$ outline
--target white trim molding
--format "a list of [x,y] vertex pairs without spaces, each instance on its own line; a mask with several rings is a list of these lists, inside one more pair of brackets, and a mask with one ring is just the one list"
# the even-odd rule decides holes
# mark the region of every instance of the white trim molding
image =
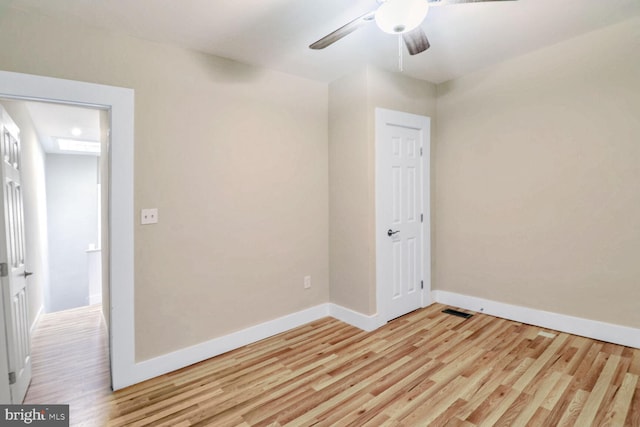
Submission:
[[150,359],[136,363],[129,380],[133,384],[168,373],[227,352],[256,342],[303,325],[329,316],[329,304],[322,304],[272,320],[192,346]]
[[640,348],[640,329],[556,313],[493,301],[481,298],[439,290],[435,290],[431,293],[435,302],[473,311],[537,326],[603,341],[636,348]]
[[370,332],[385,324],[377,314],[373,315],[366,315],[341,306],[336,304],[330,303],[329,306],[329,312],[330,316],[336,319],[365,331]]
[[332,303],[325,303],[244,329],[218,338],[137,363],[131,371],[132,375],[127,380],[132,384],[136,383],[165,374],[244,346],[326,317],[333,317],[337,319],[367,332],[373,331],[382,325],[378,315],[365,315]]
[[38,310],[33,322],[32,323],[30,328],[30,332],[31,336],[33,335],[36,328],[44,311],[44,305],[41,305]]

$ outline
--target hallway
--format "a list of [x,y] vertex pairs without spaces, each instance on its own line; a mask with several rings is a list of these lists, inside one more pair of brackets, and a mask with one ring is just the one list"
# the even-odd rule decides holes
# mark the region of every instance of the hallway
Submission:
[[25,399],[25,404],[70,404],[70,417],[72,426],[101,426],[105,424],[109,410],[109,399],[104,398],[111,395],[108,357],[107,334],[99,304],[42,315],[32,337],[32,366],[33,378]]

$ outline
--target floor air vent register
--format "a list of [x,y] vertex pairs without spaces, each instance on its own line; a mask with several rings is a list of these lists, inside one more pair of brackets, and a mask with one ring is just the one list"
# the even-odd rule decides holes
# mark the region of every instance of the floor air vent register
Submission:
[[467,319],[473,316],[473,314],[466,313],[453,309],[446,309],[442,311],[444,313]]

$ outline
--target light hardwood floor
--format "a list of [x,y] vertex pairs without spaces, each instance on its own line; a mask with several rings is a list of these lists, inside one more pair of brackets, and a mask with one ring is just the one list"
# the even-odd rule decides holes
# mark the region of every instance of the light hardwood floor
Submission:
[[[556,332],[480,314],[467,320],[441,313],[445,306],[436,304],[393,321],[369,334],[333,319],[325,319],[114,393],[109,392],[104,330],[99,328],[99,312],[93,309],[81,310],[44,318],[34,338],[34,380],[27,399],[34,403],[71,403],[71,425],[162,426],[290,425],[295,426],[514,426],[640,426],[640,350]],[[540,332],[556,334],[551,339]]]
[[70,416],[73,425],[99,426],[106,424],[106,413],[100,414],[100,409],[96,414],[96,408],[105,408],[111,397],[107,340],[100,304],[75,309],[42,315],[32,337],[32,380],[24,402],[28,404],[70,404]]

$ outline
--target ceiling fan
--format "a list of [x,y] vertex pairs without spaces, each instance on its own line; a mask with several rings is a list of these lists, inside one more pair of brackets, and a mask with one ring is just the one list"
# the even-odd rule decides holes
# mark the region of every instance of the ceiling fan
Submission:
[[415,55],[428,49],[430,45],[425,33],[420,26],[426,17],[430,6],[495,1],[515,1],[513,0],[377,0],[380,5],[377,9],[366,13],[360,16],[310,45],[310,49],[324,49],[362,26],[374,21],[380,29],[386,33],[401,35],[410,54]]

